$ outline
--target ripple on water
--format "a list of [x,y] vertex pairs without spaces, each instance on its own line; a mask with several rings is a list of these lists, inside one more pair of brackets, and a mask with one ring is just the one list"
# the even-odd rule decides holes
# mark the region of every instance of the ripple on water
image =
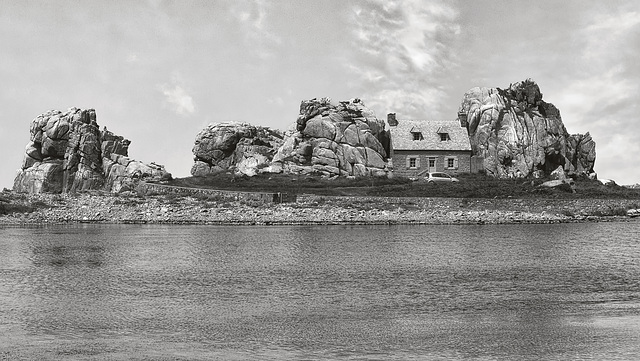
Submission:
[[0,299],[3,309],[0,324],[0,354],[11,358],[166,359],[418,359],[425,357],[433,359],[627,359],[640,357],[640,282],[640,250],[635,239],[639,225],[631,223],[487,226],[390,226],[280,227],[118,226],[91,225],[0,230]]

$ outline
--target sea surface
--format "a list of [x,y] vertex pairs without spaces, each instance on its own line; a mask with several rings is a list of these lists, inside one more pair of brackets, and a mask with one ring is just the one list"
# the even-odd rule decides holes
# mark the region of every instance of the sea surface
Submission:
[[0,228],[0,359],[23,360],[640,360],[640,221],[624,222],[539,225],[425,226],[305,226],[255,227],[124,225],[82,225],[27,228]]

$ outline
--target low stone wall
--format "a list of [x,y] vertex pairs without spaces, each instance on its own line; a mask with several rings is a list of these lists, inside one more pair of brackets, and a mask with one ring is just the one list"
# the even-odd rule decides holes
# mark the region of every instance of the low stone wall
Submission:
[[148,195],[151,194],[170,194],[203,195],[219,198],[219,200],[253,202],[264,204],[283,203],[296,201],[296,196],[291,194],[285,193],[244,192],[230,191],[172,186],[153,183],[142,182],[138,185],[137,192]]

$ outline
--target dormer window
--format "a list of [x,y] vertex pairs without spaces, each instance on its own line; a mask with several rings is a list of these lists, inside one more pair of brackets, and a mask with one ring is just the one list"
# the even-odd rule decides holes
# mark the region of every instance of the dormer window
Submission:
[[412,135],[412,139],[415,141],[420,141],[424,139],[422,131],[419,127],[415,126],[413,126],[410,131],[410,132]]
[[440,137],[441,142],[442,141],[446,141],[451,140],[450,137],[448,133],[439,133]]

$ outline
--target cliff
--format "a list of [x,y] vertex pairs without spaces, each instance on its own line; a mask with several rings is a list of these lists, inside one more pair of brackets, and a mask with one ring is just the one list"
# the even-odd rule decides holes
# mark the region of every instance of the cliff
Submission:
[[484,158],[484,167],[487,173],[502,178],[548,175],[560,166],[569,174],[593,174],[596,155],[595,144],[589,133],[569,135],[563,123],[559,111],[553,104],[544,101],[538,85],[531,79],[509,85],[508,89],[478,87],[470,89],[464,96],[459,111],[460,122],[468,129],[473,153]]
[[65,112],[51,110],[40,115],[33,119],[30,126],[30,140],[26,147],[23,163],[15,179],[13,189],[18,192],[39,193],[45,192],[52,193],[71,192],[85,190],[105,190],[115,192],[132,189],[141,179],[170,179],[171,175],[162,166],[153,163],[147,164],[127,158],[130,141],[105,129],[100,130],[96,118],[95,109],[84,109],[72,108]]

